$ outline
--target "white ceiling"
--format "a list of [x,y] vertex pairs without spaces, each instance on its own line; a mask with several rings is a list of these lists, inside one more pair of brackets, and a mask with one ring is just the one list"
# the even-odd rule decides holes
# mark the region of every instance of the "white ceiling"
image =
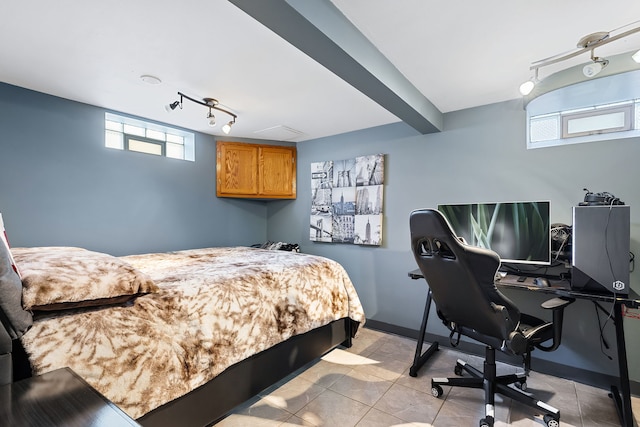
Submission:
[[[27,0],[0,3],[0,81],[73,100],[220,136],[220,125],[229,118],[218,112],[218,126],[210,129],[205,122],[207,108],[185,101],[183,109],[168,114],[163,105],[177,99],[178,90],[195,98],[214,97],[239,116],[231,137],[277,139],[263,129],[287,127],[303,133],[293,141],[307,140],[395,122],[400,119],[226,0],[113,0],[101,2]],[[578,40],[586,34],[617,29],[640,19],[640,1],[633,0],[540,0],[536,2],[495,0],[446,2],[431,0],[330,0],[413,85],[443,113],[520,97],[517,87],[531,76],[530,63],[574,48]],[[633,36],[611,43],[597,52],[599,56],[640,49],[640,37]],[[144,84],[139,77],[148,73],[163,80],[159,85]],[[585,54],[564,66],[589,61]],[[541,76],[554,69],[541,69]]]

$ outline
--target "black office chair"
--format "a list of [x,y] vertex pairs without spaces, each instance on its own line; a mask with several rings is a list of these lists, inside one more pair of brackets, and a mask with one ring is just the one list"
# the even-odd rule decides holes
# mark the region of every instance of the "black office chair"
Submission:
[[[456,236],[448,221],[439,211],[431,209],[414,210],[410,216],[410,225],[412,249],[419,267],[430,288],[438,315],[451,331],[450,338],[455,345],[454,335],[465,335],[486,345],[484,373],[458,359],[454,372],[460,377],[466,371],[473,377],[432,378],[432,394],[440,398],[443,393],[442,385],[483,388],[485,392],[485,417],[479,421],[481,427],[494,426],[494,394],[497,392],[541,411],[547,427],[559,426],[560,411],[524,392],[531,361],[531,352],[535,347],[545,351],[554,351],[561,343],[563,309],[574,300],[554,298],[542,304],[543,308],[553,310],[553,322],[545,322],[537,318],[521,313],[515,305],[496,288],[494,279],[500,264],[500,257],[493,251],[468,245]],[[522,356],[525,373],[496,376],[495,349],[511,355]],[[552,340],[551,345],[543,345],[547,340]]]

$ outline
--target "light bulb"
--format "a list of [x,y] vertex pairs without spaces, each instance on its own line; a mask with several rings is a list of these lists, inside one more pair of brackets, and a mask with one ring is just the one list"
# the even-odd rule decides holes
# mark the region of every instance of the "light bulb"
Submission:
[[528,80],[520,85],[519,92],[524,96],[528,95],[531,93],[535,86],[535,84],[532,80]]
[[174,102],[167,105],[165,105],[165,109],[167,112],[171,112],[177,108],[180,104],[180,102],[178,101],[174,101]]
[[234,122],[230,121],[222,127],[222,131],[226,134],[229,134],[231,130],[231,127],[233,123]]
[[583,73],[585,77],[593,77],[602,71],[603,65],[601,62],[594,62],[589,64],[588,64],[583,67]]
[[208,125],[211,127],[215,127],[216,123],[216,119],[214,115],[210,112],[209,113],[207,116],[208,121]]

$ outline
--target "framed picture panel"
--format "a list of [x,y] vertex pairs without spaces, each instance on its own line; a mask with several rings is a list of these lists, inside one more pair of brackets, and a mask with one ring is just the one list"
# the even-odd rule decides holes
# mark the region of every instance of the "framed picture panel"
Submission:
[[353,244],[378,246],[382,245],[382,222],[383,214],[384,154],[377,154],[349,159],[315,162],[311,163],[311,191],[310,240],[318,242],[348,243]]

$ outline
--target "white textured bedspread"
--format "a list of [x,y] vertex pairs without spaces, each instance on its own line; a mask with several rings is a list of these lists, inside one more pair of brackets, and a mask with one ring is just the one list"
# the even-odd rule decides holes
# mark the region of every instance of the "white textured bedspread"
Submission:
[[71,314],[51,313],[37,319],[22,340],[36,375],[67,365],[132,417],[137,418],[205,383],[233,364],[289,338],[344,317],[364,323],[364,312],[352,283],[341,265],[326,258],[298,253],[237,247],[233,248],[214,248],[121,257],[126,261],[150,276],[159,288],[159,292],[139,297],[130,303],[103,308],[74,310]]

